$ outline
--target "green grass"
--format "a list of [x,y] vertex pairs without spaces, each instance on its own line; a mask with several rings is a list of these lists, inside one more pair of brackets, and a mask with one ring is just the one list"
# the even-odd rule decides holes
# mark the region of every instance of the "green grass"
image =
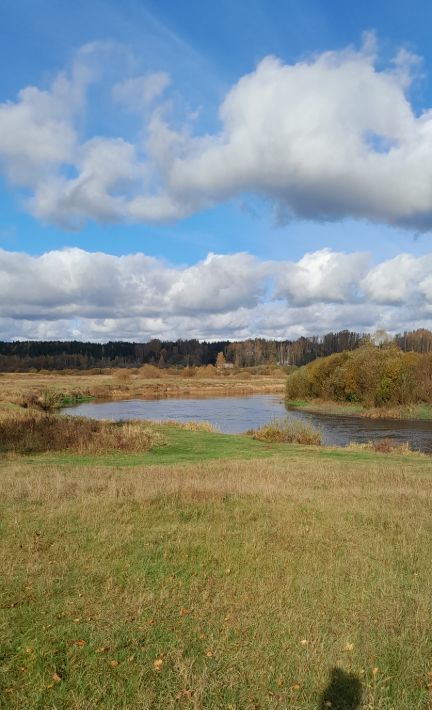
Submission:
[[[286,446],[286,457],[160,465],[115,468],[80,466],[77,461],[61,466],[35,457],[30,467],[23,457],[2,466],[0,480],[1,647],[0,706],[15,709],[130,709],[190,708],[244,710],[268,709],[317,710],[333,669],[337,667],[348,685],[361,687],[363,710],[426,710],[430,705],[429,674],[432,669],[432,595],[430,543],[432,531],[432,466],[413,456],[396,465],[391,456],[350,457]],[[222,447],[223,436],[173,430],[171,445],[178,455],[195,441],[194,456],[204,452],[204,443]],[[238,437],[237,446],[247,446],[247,438]]]
[[[160,425],[153,427],[163,435],[167,445],[152,448],[149,452],[139,453],[112,452],[91,455],[59,452],[24,456],[21,460],[29,465],[37,464],[90,466],[99,465],[111,467],[188,464],[214,460],[247,460],[280,457],[289,459],[303,457],[314,460],[329,459],[349,462],[362,461],[381,461],[384,457],[394,463],[404,463],[408,465],[415,460],[420,465],[430,465],[430,458],[413,455],[412,458],[397,454],[383,454],[367,451],[338,448],[313,447],[280,443],[266,443],[245,435],[232,435],[201,431],[189,431],[171,426]],[[9,465],[6,457],[3,461],[3,466]]]
[[70,407],[87,402],[92,401],[96,399],[94,396],[90,396],[78,394],[70,393],[61,394],[58,405],[58,408],[63,408]]

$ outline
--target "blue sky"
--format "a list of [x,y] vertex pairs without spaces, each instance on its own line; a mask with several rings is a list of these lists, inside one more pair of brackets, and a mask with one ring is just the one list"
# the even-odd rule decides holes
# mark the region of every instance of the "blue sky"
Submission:
[[[0,27],[3,72],[0,81],[0,109],[19,104],[19,92],[29,86],[55,96],[54,114],[48,117],[45,107],[35,122],[57,120],[61,146],[52,148],[64,156],[72,127],[77,146],[73,158],[61,157],[50,175],[31,153],[40,137],[37,133],[26,157],[20,136],[0,144],[0,250],[34,256],[71,248],[117,256],[141,252],[184,275],[185,269],[204,262],[209,252],[224,255],[248,252],[265,271],[264,281],[252,286],[253,295],[227,309],[219,289],[214,292],[214,317],[225,314],[225,320],[207,331],[197,325],[207,311],[181,311],[174,326],[171,304],[135,313],[141,320],[124,324],[128,314],[89,312],[73,296],[73,329],[95,339],[113,334],[101,321],[121,319],[112,328],[121,335],[132,335],[136,327],[138,340],[156,333],[178,335],[183,327],[202,337],[262,335],[267,316],[253,309],[273,308],[275,336],[280,337],[333,327],[377,327],[384,324],[392,331],[429,323],[428,289],[431,210],[422,198],[408,195],[399,208],[401,183],[388,195],[386,185],[371,182],[371,192],[383,189],[382,204],[388,198],[393,204],[383,209],[363,195],[366,176],[343,196],[346,182],[341,171],[333,188],[321,173],[311,179],[311,166],[299,178],[305,189],[292,185],[292,171],[285,179],[276,148],[273,164],[264,166],[262,178],[258,156],[249,176],[233,157],[238,137],[229,129],[247,116],[253,149],[262,150],[254,144],[254,114],[266,100],[266,81],[277,81],[272,111],[262,118],[264,128],[284,135],[284,121],[296,108],[295,100],[277,102],[277,91],[284,91],[284,68],[313,63],[327,52],[333,52],[339,63],[348,63],[346,52],[356,52],[361,63],[373,65],[373,78],[393,76],[394,58],[404,49],[403,70],[412,74],[409,81],[395,79],[385,103],[374,105],[375,87],[366,90],[364,127],[391,123],[391,100],[403,116],[389,139],[411,146],[412,154],[397,164],[406,169],[409,182],[416,149],[406,124],[404,101],[408,102],[412,123],[432,105],[432,49],[430,41],[432,5],[424,0],[352,3],[336,0],[222,0],[217,3],[193,0],[129,0],[123,1],[3,0]],[[368,252],[370,270],[408,253],[417,260],[404,280],[422,272],[422,294],[410,295],[410,311],[403,293],[388,299],[369,295],[371,287],[349,282],[356,296],[333,297],[323,290],[314,299],[289,298],[267,262],[287,264],[287,272],[307,254],[326,250],[335,254]],[[102,137],[113,144],[117,139],[138,152],[138,158],[122,155],[125,169],[107,189],[109,198],[127,199],[127,213],[98,195],[97,202],[67,208],[63,192],[74,179],[94,169],[96,157],[82,158],[91,142]],[[45,295],[29,293],[27,302],[0,315],[3,337],[38,337],[71,334],[69,314],[59,310],[57,320]],[[164,85],[144,107],[115,97],[115,86],[149,75]],[[157,147],[168,129],[175,137],[147,174],[144,144],[153,117],[159,121],[153,142]],[[164,201],[156,220],[148,204],[134,204],[144,184]],[[351,97],[346,89],[338,116],[345,115],[344,102],[356,102],[355,122],[364,102],[361,90]],[[91,74],[78,100],[72,91],[80,91],[72,66]],[[66,98],[52,86],[62,71],[70,84]],[[234,91],[236,103],[225,120],[220,112],[228,94]],[[262,99],[246,92],[241,78],[253,74],[253,91],[263,90]],[[214,155],[220,136],[234,147],[230,154]],[[370,322],[359,317],[368,297],[376,314]],[[256,68],[269,55],[280,62],[259,73]],[[417,142],[428,158],[426,141],[417,121]],[[375,48],[369,51],[364,32],[375,33]],[[179,179],[169,150],[185,167]],[[136,176],[123,194],[129,164]],[[326,103],[314,105],[302,98],[312,112],[325,110]],[[388,138],[384,130],[372,128],[372,138]],[[230,163],[225,182],[216,173]],[[249,166],[247,140],[241,160]],[[316,274],[301,266],[307,278],[316,279]],[[311,102],[321,86],[312,83]],[[329,140],[338,142],[339,123]],[[3,135],[13,127],[15,119],[6,124]],[[385,122],[374,114],[387,111]],[[100,331],[88,324],[99,319]],[[69,100],[68,112],[58,117]],[[39,311],[32,308],[32,301],[40,303]],[[13,140],[19,145],[12,156]],[[269,280],[278,284],[271,292]]]

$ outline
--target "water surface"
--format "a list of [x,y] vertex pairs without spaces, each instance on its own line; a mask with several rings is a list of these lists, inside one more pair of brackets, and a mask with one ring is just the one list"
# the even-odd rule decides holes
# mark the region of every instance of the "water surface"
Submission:
[[68,414],[115,421],[133,419],[142,419],[158,421],[175,420],[180,422],[197,421],[209,421],[223,433],[241,433],[261,426],[274,418],[282,418],[288,416],[320,428],[325,444],[344,446],[351,442],[365,443],[371,440],[388,438],[398,443],[408,442],[414,450],[432,452],[432,421],[377,420],[359,417],[309,413],[299,410],[286,410],[284,402],[280,395],[254,395],[250,396],[199,398],[175,398],[145,400],[141,399],[100,402],[89,402],[62,410]]

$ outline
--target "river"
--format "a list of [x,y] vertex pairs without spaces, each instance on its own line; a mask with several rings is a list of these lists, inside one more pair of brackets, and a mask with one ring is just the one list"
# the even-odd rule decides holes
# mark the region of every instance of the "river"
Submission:
[[195,421],[208,421],[223,433],[241,433],[261,426],[274,418],[289,416],[308,423],[321,430],[324,444],[344,446],[351,442],[364,443],[373,440],[387,438],[399,443],[408,442],[413,450],[432,452],[432,421],[381,419],[310,413],[299,410],[291,410],[287,412],[283,399],[277,395],[255,395],[251,396],[167,399],[156,399],[148,400],[140,399],[103,402],[88,402],[62,410],[65,414],[117,421],[132,419],[141,419],[158,421],[173,420],[182,422]]

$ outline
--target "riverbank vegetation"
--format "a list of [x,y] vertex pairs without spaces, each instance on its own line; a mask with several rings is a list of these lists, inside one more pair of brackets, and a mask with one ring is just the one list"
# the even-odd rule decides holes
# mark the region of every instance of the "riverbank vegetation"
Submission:
[[[137,454],[135,464],[121,465],[121,453],[105,466],[102,456],[85,457],[69,454],[56,462],[40,456],[0,459],[1,542],[1,706],[11,708],[168,708],[292,708],[299,710],[318,708],[331,679],[356,687],[362,698],[362,707],[383,710],[419,710],[427,707],[430,699],[430,640],[432,632],[432,591],[430,575],[431,470],[423,459],[341,451],[327,459],[324,450],[284,446],[291,456],[243,461],[237,459],[167,465],[142,465]],[[221,435],[172,429],[173,434],[193,440]],[[225,437],[246,440],[250,446],[265,448],[266,444],[243,437]]]
[[319,430],[305,423],[287,417],[284,419],[274,419],[257,429],[250,432],[254,439],[271,443],[273,442],[320,446],[322,443],[322,436]]
[[115,451],[146,452],[155,446],[162,446],[165,442],[163,435],[148,423],[139,421],[115,422],[93,420],[80,417],[71,417],[43,414],[33,411],[24,412],[16,411],[0,417],[0,454],[12,453],[17,454],[42,453],[57,451],[71,451],[79,453],[109,453]]
[[104,400],[143,398],[241,395],[283,393],[285,388],[286,373],[283,368],[260,368],[240,370],[225,370],[217,371],[215,367],[189,368],[180,371],[173,368],[161,370],[151,365],[146,365],[141,368],[132,368],[110,369],[106,371],[53,371],[29,373],[0,373],[0,404],[8,402],[18,406],[42,409],[54,409],[94,398]]
[[387,416],[394,409],[404,407],[408,413],[411,408],[432,405],[432,353],[403,352],[393,343],[386,343],[380,346],[368,343],[354,351],[347,351],[324,358],[320,358],[288,375],[286,392],[287,400],[293,404],[297,401],[301,404],[304,400],[315,399],[340,403],[349,403],[355,413],[363,414],[367,409],[384,410]]

